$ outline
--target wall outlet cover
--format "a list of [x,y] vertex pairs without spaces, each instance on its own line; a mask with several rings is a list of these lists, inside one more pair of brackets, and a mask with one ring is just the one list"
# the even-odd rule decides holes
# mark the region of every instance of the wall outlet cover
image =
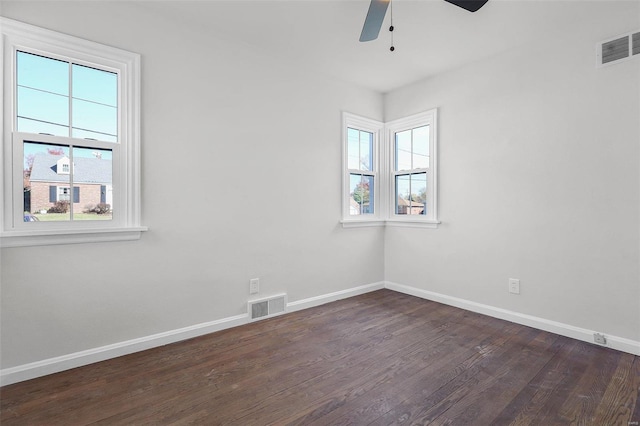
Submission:
[[520,294],[520,280],[511,278],[509,280],[509,293],[516,294]]
[[250,280],[250,294],[254,294],[259,293],[259,278],[255,278]]

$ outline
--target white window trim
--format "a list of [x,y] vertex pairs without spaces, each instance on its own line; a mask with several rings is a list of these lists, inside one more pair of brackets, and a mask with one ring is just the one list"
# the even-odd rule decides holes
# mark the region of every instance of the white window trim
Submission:
[[[140,196],[140,55],[1,17],[0,24],[2,38],[0,46],[0,65],[3,70],[4,80],[0,86],[0,92],[4,101],[0,105],[0,124],[2,128],[3,144],[0,156],[3,171],[0,175],[0,247],[10,247],[129,240],[138,239],[147,228],[141,225]],[[17,50],[40,54],[44,56],[69,58],[88,65],[97,64],[99,68],[112,70],[119,73],[118,100],[119,119],[118,124],[119,143],[104,143],[117,154],[120,167],[113,167],[114,183],[119,182],[119,219],[111,221],[28,223],[42,226],[24,227],[22,215],[22,205],[14,193],[22,181],[22,149],[16,150],[17,142],[13,139],[25,136],[15,131],[15,75],[14,70],[15,54]],[[71,138],[37,136],[39,139],[46,138],[71,140]]]
[[[432,228],[437,228],[441,222],[438,215],[438,149],[437,108],[386,123],[368,119],[346,112],[343,113],[343,185],[342,197],[343,207],[341,224],[344,228],[377,226]],[[395,214],[395,204],[392,199],[395,193],[394,182],[394,151],[395,133],[400,131],[422,126],[429,125],[430,137],[430,170],[428,184],[428,198],[427,203],[432,206],[430,215],[401,215]],[[369,131],[376,129],[377,138],[374,138],[374,149],[376,153],[378,177],[376,183],[376,193],[377,205],[373,206],[377,213],[373,215],[363,215],[353,216],[349,215],[349,171],[347,167],[347,140],[346,136],[347,126]]]
[[[392,121],[385,124],[387,158],[386,165],[390,168],[387,172],[390,198],[387,214],[387,221],[390,226],[415,226],[435,228],[440,223],[438,219],[438,188],[437,147],[438,143],[437,136],[437,110],[433,109],[428,111]],[[427,206],[430,206],[427,215],[400,215],[395,213],[395,202],[391,202],[391,197],[395,197],[394,176],[399,173],[394,170],[395,158],[395,133],[419,127],[429,125],[429,149],[430,167],[426,170],[427,176]]]
[[[380,207],[380,203],[384,198],[385,185],[381,185],[381,178],[382,174],[380,168],[382,163],[380,157],[380,140],[382,135],[384,123],[345,112],[343,114],[342,138],[343,142],[343,167],[342,214],[343,218],[342,223],[344,227],[353,226],[384,226],[383,220],[384,210]],[[362,174],[372,175],[374,178],[374,214],[350,215],[350,175],[351,171],[348,167],[348,128],[369,132],[373,135],[373,171]]]

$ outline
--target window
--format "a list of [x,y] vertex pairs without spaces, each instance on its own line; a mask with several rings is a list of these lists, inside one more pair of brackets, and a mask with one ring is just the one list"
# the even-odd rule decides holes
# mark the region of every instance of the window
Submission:
[[[58,187],[57,195],[58,194],[56,201],[65,201],[69,202],[70,200],[70,188],[68,187]],[[49,188],[53,188],[55,194],[55,186],[52,186]]]
[[344,124],[344,157],[345,169],[343,209],[343,215],[346,220],[357,222],[375,220],[380,216],[377,200],[379,195],[379,169],[378,148],[380,135],[382,128],[382,123],[345,113],[343,118]]
[[350,193],[352,202],[350,208],[350,215],[374,214],[374,204],[372,196],[375,191],[375,174],[373,166],[373,133],[361,130],[351,128],[347,128],[349,170],[350,176]]
[[390,152],[389,159],[391,164],[389,176],[390,192],[392,196],[389,218],[395,224],[419,224],[423,226],[430,226],[437,225],[437,198],[436,109],[427,112],[396,120],[387,124],[387,144]]
[[139,55],[5,19],[0,17],[2,26],[4,80],[2,174],[2,246],[12,246],[137,239],[146,228],[140,226],[139,157]]
[[437,199],[436,110],[430,111],[384,124],[345,113],[343,126],[345,130],[344,145],[345,166],[343,198],[343,226],[361,226],[382,225],[436,227],[438,223],[437,212]]

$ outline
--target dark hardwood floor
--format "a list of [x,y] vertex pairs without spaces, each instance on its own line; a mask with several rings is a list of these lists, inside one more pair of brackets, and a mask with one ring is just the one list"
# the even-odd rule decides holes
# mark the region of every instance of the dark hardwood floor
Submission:
[[639,425],[640,358],[601,347],[386,290],[382,290],[314,308],[13,385],[0,388],[1,425],[120,425],[211,424],[260,425],[274,424],[331,425],[445,424],[450,425]]

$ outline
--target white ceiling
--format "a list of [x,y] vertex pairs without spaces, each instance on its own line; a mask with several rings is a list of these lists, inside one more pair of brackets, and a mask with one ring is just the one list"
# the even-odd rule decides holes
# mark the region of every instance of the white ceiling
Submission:
[[259,0],[249,1],[245,0],[227,1],[211,0],[189,1],[181,0],[147,4],[191,25],[196,25],[224,37],[266,52],[276,58],[310,67],[344,80],[356,83],[383,93],[449,69],[482,59],[523,44],[532,39],[557,32],[578,18],[586,5],[596,3],[587,1],[511,0],[490,0],[479,12],[472,13],[441,0],[393,0],[393,7],[395,52],[390,51],[391,40],[388,30],[390,14],[389,9],[380,36],[376,41],[361,43],[358,40],[370,0],[293,0],[289,1]]

